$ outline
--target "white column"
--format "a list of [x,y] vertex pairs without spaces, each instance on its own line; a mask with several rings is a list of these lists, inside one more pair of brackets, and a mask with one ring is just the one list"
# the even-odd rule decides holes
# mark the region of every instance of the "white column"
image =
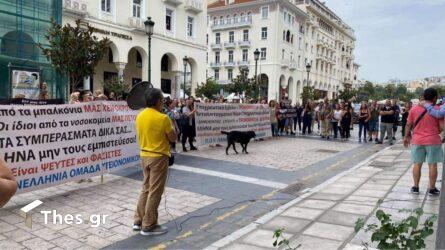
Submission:
[[89,77],[85,77],[83,83],[83,90],[90,90],[90,77],[88,76]]
[[123,81],[124,74],[124,70],[126,66],[126,63],[122,62],[115,62],[115,64],[118,70],[118,79],[121,81]]

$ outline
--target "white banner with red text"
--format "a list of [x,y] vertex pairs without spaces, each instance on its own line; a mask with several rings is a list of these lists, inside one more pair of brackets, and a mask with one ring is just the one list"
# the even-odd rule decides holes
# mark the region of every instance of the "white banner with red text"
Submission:
[[125,102],[117,102],[98,101],[86,103],[65,105],[56,105],[34,106],[22,105],[18,106],[0,105],[0,155],[6,162],[16,177],[20,193],[43,188],[75,180],[88,178],[139,164],[139,148],[137,142],[134,123],[138,111],[130,110]]
[[271,137],[271,125],[268,105],[258,104],[217,103],[195,103],[195,107],[197,111],[195,115],[196,134],[196,138],[198,145],[218,144],[226,141],[226,135],[222,134],[221,131],[255,131],[257,139]]

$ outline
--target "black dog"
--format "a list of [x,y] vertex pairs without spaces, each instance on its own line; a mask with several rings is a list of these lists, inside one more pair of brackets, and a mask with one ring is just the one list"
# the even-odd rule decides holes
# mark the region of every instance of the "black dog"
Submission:
[[222,134],[226,134],[227,136],[227,142],[228,144],[226,149],[226,153],[228,156],[228,149],[232,146],[237,155],[238,153],[235,147],[235,143],[240,143],[243,149],[242,152],[244,152],[248,154],[247,150],[247,146],[251,139],[255,137],[256,137],[256,135],[254,131],[232,131],[228,132],[224,131],[221,131]]

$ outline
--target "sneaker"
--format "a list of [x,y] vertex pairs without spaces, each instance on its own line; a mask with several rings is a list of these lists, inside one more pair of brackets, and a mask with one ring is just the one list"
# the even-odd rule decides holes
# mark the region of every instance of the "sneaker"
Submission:
[[133,230],[134,231],[140,231],[141,229],[141,225],[139,224],[133,224],[133,228],[132,226]]
[[417,187],[413,186],[411,189],[411,193],[415,194],[419,194],[419,187]]
[[189,149],[193,151],[198,150],[197,148],[193,146],[194,147],[192,147]]
[[369,142],[370,142],[374,139],[371,138],[369,138]]
[[166,227],[160,225],[156,225],[148,229],[142,229],[140,232],[141,235],[149,236],[152,235],[161,235],[167,233],[168,231]]
[[429,189],[428,194],[428,195],[433,196],[438,196],[440,193],[440,191],[436,188],[432,189]]

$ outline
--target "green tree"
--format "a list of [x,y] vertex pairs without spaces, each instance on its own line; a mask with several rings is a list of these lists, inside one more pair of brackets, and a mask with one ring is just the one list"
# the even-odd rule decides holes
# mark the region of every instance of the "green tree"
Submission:
[[73,92],[82,84],[84,78],[94,74],[94,70],[98,63],[102,59],[110,40],[107,38],[99,39],[93,35],[95,29],[88,24],[84,24],[79,20],[76,21],[76,25],[72,26],[68,23],[62,27],[53,20],[51,25],[45,37],[49,41],[49,46],[45,46],[39,44],[43,55],[47,58],[58,73],[69,77],[70,91]]
[[254,78],[248,78],[246,73],[242,73],[234,78],[231,83],[224,85],[224,89],[226,92],[240,94],[245,93],[245,96],[251,98],[257,98],[258,96],[258,91],[255,82]]
[[317,100],[319,99],[319,95],[318,90],[317,92],[313,86],[304,86],[301,95],[302,100],[304,105],[310,100]]
[[110,92],[114,92],[117,98],[118,97],[123,97],[130,91],[131,87],[131,85],[130,84],[126,84],[121,80],[118,79],[118,77],[113,77],[113,78],[102,83],[103,88],[109,91]]
[[197,97],[205,97],[210,99],[214,97],[215,95],[219,94],[220,90],[221,88],[222,90],[222,85],[218,84],[213,78],[208,78],[206,81],[206,83],[203,83],[196,88],[195,93]]
[[344,101],[352,100],[356,98],[357,94],[357,90],[353,89],[351,84],[349,84],[343,83],[343,89],[339,91],[339,93],[338,98]]

